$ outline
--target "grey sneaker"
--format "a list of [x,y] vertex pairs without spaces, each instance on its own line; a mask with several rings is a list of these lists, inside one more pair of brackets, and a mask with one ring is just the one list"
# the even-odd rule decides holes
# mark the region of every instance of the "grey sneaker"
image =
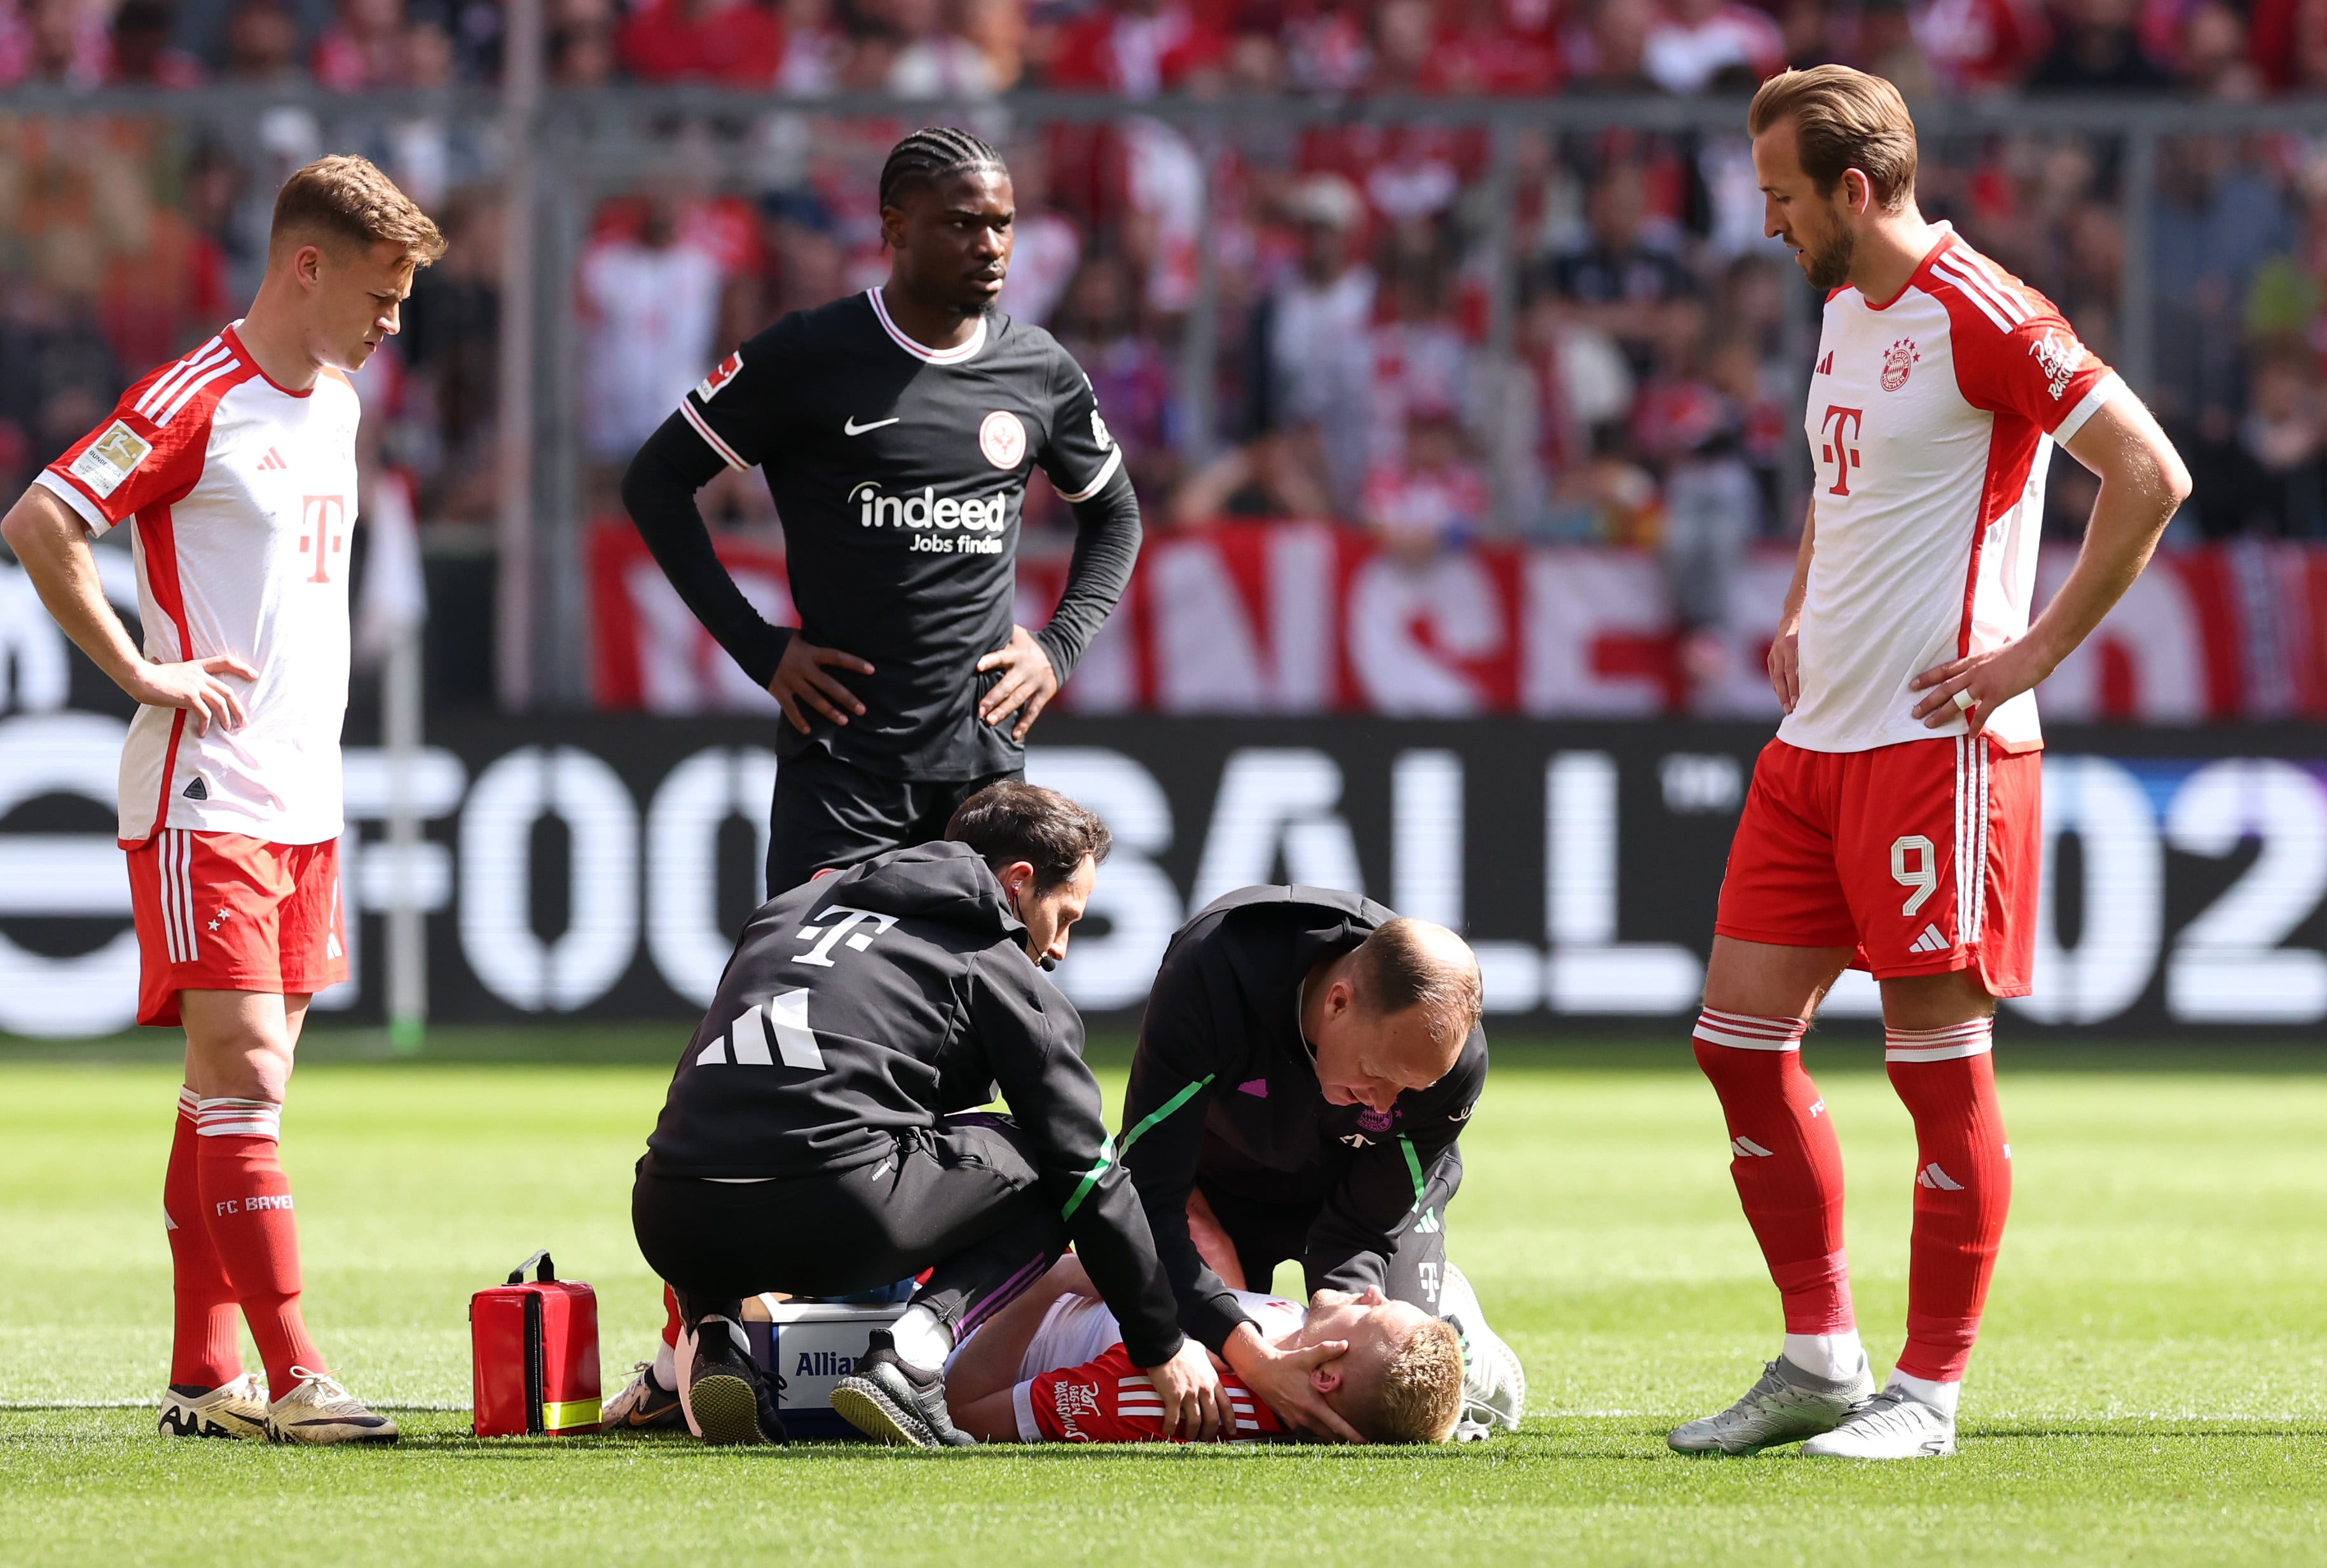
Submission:
[[883,1329],[869,1335],[867,1354],[857,1362],[855,1371],[838,1380],[830,1397],[833,1410],[867,1435],[892,1446],[935,1447],[976,1445],[977,1440],[956,1428],[949,1417],[941,1372],[924,1372],[905,1363],[896,1353],[891,1333]]
[[1805,1442],[1802,1451],[1806,1456],[1868,1460],[1889,1460],[1949,1456],[1955,1451],[1955,1419],[1894,1385],[1876,1394],[1833,1429]]
[[1834,1430],[1874,1395],[1873,1381],[1863,1357],[1855,1377],[1832,1381],[1808,1372],[1780,1358],[1766,1364],[1764,1374],[1746,1394],[1725,1411],[1683,1424],[1668,1434],[1668,1446],[1683,1453],[1750,1456],[1773,1446],[1801,1441]]

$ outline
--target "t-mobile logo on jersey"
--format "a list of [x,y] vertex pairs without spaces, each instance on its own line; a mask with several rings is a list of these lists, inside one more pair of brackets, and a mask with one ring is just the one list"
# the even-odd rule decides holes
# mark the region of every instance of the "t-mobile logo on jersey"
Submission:
[[297,546],[303,554],[313,551],[313,567],[307,582],[326,583],[330,581],[327,555],[340,554],[345,546],[346,516],[345,498],[338,495],[302,497],[302,533]]
[[1851,493],[1848,483],[1851,471],[1862,466],[1858,442],[1863,418],[1863,409],[1828,405],[1821,422],[1820,432],[1832,437],[1821,446],[1820,462],[1835,464],[1836,477],[1828,493],[1845,498]]

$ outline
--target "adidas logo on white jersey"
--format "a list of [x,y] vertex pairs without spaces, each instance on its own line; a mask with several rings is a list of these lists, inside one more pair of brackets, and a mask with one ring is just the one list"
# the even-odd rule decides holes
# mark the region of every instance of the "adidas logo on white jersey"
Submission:
[[1930,953],[1946,951],[1950,945],[1935,924],[1927,924],[1923,931],[1911,946],[1910,951],[1915,953]]
[[1920,1187],[1938,1190],[1951,1191],[1964,1190],[1963,1185],[1951,1178],[1934,1162],[1928,1164],[1918,1175],[1916,1184]]

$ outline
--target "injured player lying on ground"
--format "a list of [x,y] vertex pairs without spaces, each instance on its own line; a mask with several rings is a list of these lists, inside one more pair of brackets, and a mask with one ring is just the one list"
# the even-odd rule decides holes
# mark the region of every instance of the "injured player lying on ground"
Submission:
[[[1072,1255],[962,1343],[947,1366],[949,1414],[958,1429],[986,1441],[1119,1442],[1172,1440],[1160,1395],[1126,1356],[1116,1321]],[[1310,1369],[1313,1385],[1369,1442],[1437,1442],[1450,1439],[1464,1410],[1462,1345],[1453,1326],[1370,1288],[1361,1295],[1322,1291],[1313,1307],[1252,1293],[1238,1293],[1238,1302],[1279,1350],[1300,1350],[1339,1339],[1349,1348]],[[1220,1442],[1284,1441],[1293,1436],[1284,1422],[1223,1368],[1223,1385],[1235,1422],[1218,1434]]]

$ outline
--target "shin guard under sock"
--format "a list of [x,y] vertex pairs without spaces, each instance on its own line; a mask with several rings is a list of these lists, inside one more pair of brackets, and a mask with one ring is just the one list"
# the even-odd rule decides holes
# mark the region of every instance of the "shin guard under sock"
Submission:
[[302,1274],[292,1197],[278,1155],[279,1106],[260,1100],[206,1099],[200,1102],[197,1117],[199,1177],[204,1218],[238,1302],[266,1363],[271,1398],[288,1395],[297,1380],[292,1369],[322,1373],[328,1367],[305,1330],[300,1309]]
[[1721,1099],[1731,1139],[1733,1179],[1783,1302],[1785,1330],[1789,1335],[1836,1335],[1855,1329],[1843,1239],[1844,1179],[1837,1142],[1815,1085],[1799,1062],[1799,1045],[1807,1025],[1801,1019],[1745,1015],[1706,1009],[1694,1030],[1696,1058]]
[[186,1389],[211,1389],[232,1381],[241,1374],[238,1304],[207,1226],[199,1185],[195,1096],[182,1087],[163,1197],[164,1222],[172,1255],[174,1312],[170,1384]]
[[1992,1022],[1985,1019],[1941,1030],[1887,1031],[1887,1075],[1915,1123],[1918,1147],[1906,1342],[1896,1367],[1901,1373],[1936,1383],[1960,1382],[1977,1331],[2011,1199],[2010,1149],[1995,1093],[1991,1054]]

